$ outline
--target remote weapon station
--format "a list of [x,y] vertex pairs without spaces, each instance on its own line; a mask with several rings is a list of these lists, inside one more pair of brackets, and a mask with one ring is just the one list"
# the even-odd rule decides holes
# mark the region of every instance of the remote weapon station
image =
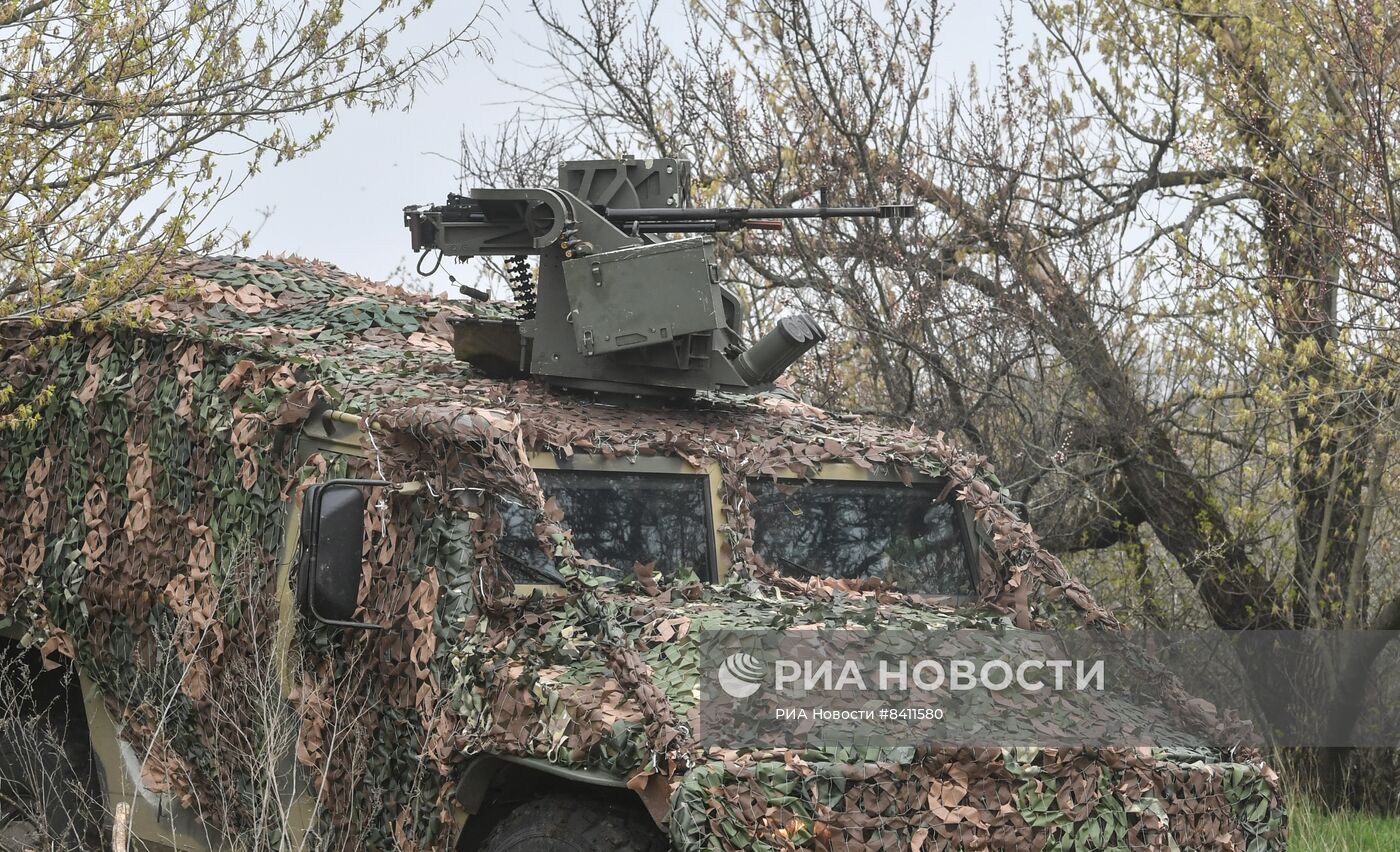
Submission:
[[[679,397],[701,390],[750,391],[767,386],[826,335],[806,314],[785,317],[753,345],[745,345],[745,314],[736,294],[719,282],[712,237],[692,236],[748,229],[781,230],[783,219],[849,217],[908,218],[913,206],[770,208],[695,208],[689,206],[690,163],[676,159],[568,161],[559,166],[559,188],[476,189],[466,196],[451,194],[445,205],[407,207],[404,212],[415,252],[434,250],[453,257],[504,256],[519,315],[509,319],[472,318],[454,323],[455,354],[493,377],[532,375],[574,390]],[[527,257],[538,256],[538,281],[530,275]]]

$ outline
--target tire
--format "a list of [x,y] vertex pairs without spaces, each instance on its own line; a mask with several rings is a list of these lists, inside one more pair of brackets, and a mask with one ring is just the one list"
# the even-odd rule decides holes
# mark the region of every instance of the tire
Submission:
[[664,852],[670,848],[669,842],[641,808],[630,808],[614,802],[573,796],[551,795],[518,806],[495,827],[481,846],[481,852]]

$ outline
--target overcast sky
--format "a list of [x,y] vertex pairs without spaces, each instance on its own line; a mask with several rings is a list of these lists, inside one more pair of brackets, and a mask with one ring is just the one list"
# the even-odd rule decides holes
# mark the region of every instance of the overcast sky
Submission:
[[[401,210],[406,204],[439,202],[456,189],[454,166],[432,153],[454,155],[463,126],[470,133],[486,134],[521,108],[519,93],[501,80],[543,83],[550,75],[533,47],[543,44],[542,31],[531,15],[501,13],[493,24],[494,59],[488,61],[468,52],[448,68],[443,81],[426,85],[409,111],[353,111],[343,114],[338,127],[323,147],[303,158],[263,171],[220,207],[213,221],[238,231],[257,231],[249,254],[292,253],[324,260],[368,277],[382,279],[409,260],[408,232],[402,227]],[[997,52],[999,3],[965,1],[953,8],[942,31],[936,61],[939,81],[965,78],[972,64],[984,80],[990,78]],[[449,28],[468,3],[464,0],[442,0],[410,30],[409,37],[426,41]],[[674,0],[674,9],[665,10],[681,21],[682,0]],[[507,0],[499,6],[526,7],[524,0]],[[568,10],[572,0],[556,0],[556,9]]]

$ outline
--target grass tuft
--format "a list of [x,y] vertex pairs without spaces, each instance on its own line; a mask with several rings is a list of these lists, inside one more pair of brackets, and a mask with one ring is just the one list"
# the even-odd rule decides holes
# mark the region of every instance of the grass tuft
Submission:
[[1292,852],[1392,852],[1400,849],[1400,817],[1387,817],[1358,813],[1327,813],[1309,799],[1295,796],[1289,804],[1289,817],[1290,825],[1288,849]]

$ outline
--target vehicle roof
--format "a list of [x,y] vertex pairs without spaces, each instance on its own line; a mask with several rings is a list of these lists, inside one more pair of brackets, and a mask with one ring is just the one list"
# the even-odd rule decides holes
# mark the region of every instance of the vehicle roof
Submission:
[[[337,408],[363,414],[392,404],[427,398],[466,407],[503,405],[529,412],[531,425],[546,434],[554,423],[566,430],[586,426],[591,431],[625,428],[647,422],[664,431],[754,428],[786,434],[796,419],[819,431],[822,423],[861,422],[853,416],[838,417],[780,395],[701,394],[689,404],[616,406],[557,391],[537,380],[500,381],[488,378],[453,356],[450,320],[461,317],[513,318],[514,306],[510,302],[451,299],[357,276],[326,262],[295,257],[183,256],[162,266],[155,283],[122,300],[118,308],[150,330],[230,345],[297,364],[317,364],[327,390],[337,398]],[[886,433],[876,422],[865,421],[862,427]]]

